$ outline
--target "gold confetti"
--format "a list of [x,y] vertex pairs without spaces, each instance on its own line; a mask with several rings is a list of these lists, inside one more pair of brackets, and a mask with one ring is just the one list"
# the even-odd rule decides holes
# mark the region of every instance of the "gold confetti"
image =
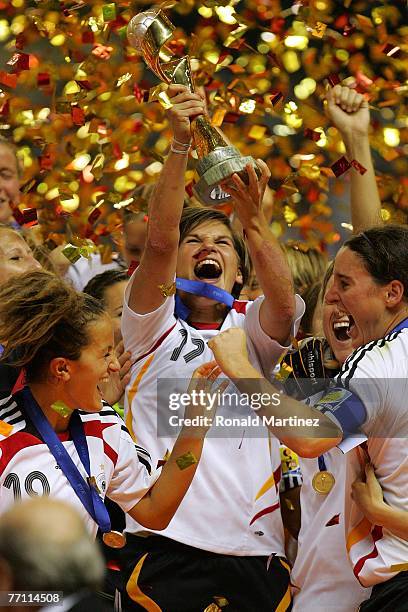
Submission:
[[315,25],[311,32],[313,36],[319,38],[323,38],[324,35],[327,28],[327,24],[318,21]]
[[214,600],[217,605],[221,608],[225,607],[229,605],[229,602],[226,597],[222,596],[214,596]]
[[266,126],[255,125],[253,126],[252,126],[248,133],[249,137],[255,140],[259,140],[263,138],[267,130]]
[[390,565],[390,569],[393,573],[394,571],[397,572],[408,571],[408,562],[405,563],[395,564],[391,566]]
[[133,73],[125,73],[125,74],[121,76],[118,80],[116,84],[117,87],[119,87],[131,79],[133,75],[131,74]]
[[58,400],[57,401],[52,404],[51,403],[51,408],[61,416],[63,417],[67,417],[71,415],[73,411],[62,401]]
[[159,289],[163,297],[167,298],[168,297],[175,295],[176,291],[176,283],[174,282],[168,285],[163,284],[158,286]]
[[211,121],[211,125],[215,127],[221,127],[225,116],[227,111],[225,108],[217,108],[214,113]]
[[276,380],[283,383],[290,375],[293,371],[293,370],[290,366],[285,363],[282,363],[279,371],[275,376]]
[[181,471],[197,463],[198,462],[196,458],[193,453],[189,451],[176,459],[176,463]]
[[77,262],[81,257],[78,247],[75,246],[71,244],[67,244],[62,250],[62,254],[73,264]]
[[[161,4],[172,22],[177,24],[177,34],[167,44],[167,59],[190,55],[196,84],[205,88],[208,111],[213,126],[223,128],[229,140],[245,155],[265,159],[272,172],[271,182],[275,191],[273,229],[281,237],[292,222],[304,243],[324,249],[342,239],[338,230],[349,218],[333,214],[329,190],[340,200],[345,198],[345,180],[332,181],[331,165],[346,152],[339,133],[332,127],[322,108],[325,80],[335,84],[352,73],[359,91],[367,97],[378,127],[370,135],[370,143],[384,166],[378,181],[381,199],[391,222],[407,223],[408,215],[406,176],[408,172],[406,86],[403,75],[406,47],[405,16],[401,3],[388,3],[373,9],[369,0],[345,1],[346,14],[333,15],[331,2],[320,2],[318,12],[300,1],[277,13],[270,2],[218,0],[184,1]],[[9,2],[1,24],[4,41],[14,40],[3,63],[12,71],[0,71],[0,129],[17,144],[24,167],[24,184],[32,186],[22,194],[21,208],[47,209],[47,215],[38,214],[45,240],[58,234],[58,244],[67,245],[70,258],[78,260],[82,246],[73,236],[113,246],[112,231],[121,225],[122,215],[136,186],[157,180],[172,134],[163,108],[171,105],[163,83],[152,88],[148,102],[149,79],[145,77],[143,59],[126,43],[126,25],[135,12],[135,4],[143,11],[149,4],[95,0],[52,3],[41,0],[31,3],[15,0]],[[293,156],[315,154],[314,163],[297,165],[290,181],[286,181]],[[96,206],[101,188],[105,200],[103,214],[88,228],[88,213]],[[185,182],[192,188],[194,160],[190,158]]]

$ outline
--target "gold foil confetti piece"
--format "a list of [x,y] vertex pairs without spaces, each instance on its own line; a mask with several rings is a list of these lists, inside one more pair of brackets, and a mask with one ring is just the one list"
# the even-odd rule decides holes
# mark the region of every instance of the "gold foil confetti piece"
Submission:
[[408,571],[408,562],[404,563],[396,564],[390,566],[390,570],[394,572]]
[[77,262],[80,259],[81,255],[79,252],[79,248],[71,244],[67,244],[62,250],[62,254],[73,264]]
[[255,140],[260,140],[264,137],[267,130],[266,126],[257,125],[253,125],[249,131],[248,134],[249,137]]
[[311,32],[313,36],[319,38],[323,38],[324,35],[327,28],[327,26],[325,23],[317,21],[314,27]]
[[214,596],[214,600],[217,605],[221,608],[225,607],[229,605],[229,602],[226,597],[222,596]]
[[58,400],[57,401],[52,404],[51,403],[51,408],[61,416],[63,417],[67,417],[71,415],[73,411],[62,401]]
[[163,297],[167,298],[168,297],[175,295],[176,291],[176,283],[174,282],[168,285],[163,284],[158,286],[159,289]]
[[182,455],[176,459],[176,463],[180,470],[183,470],[199,462],[191,451],[188,451],[188,452]]
[[290,375],[293,371],[293,370],[290,366],[285,363],[281,363],[280,369],[278,373],[276,374],[275,379],[280,382],[285,382],[286,380]]

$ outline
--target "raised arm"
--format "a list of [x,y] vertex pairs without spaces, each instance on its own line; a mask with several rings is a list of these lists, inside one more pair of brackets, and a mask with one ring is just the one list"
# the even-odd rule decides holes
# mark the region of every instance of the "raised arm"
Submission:
[[241,223],[247,243],[256,275],[265,297],[260,310],[260,321],[263,331],[284,346],[289,340],[291,325],[295,315],[295,299],[291,272],[278,242],[269,227],[262,204],[270,173],[266,164],[261,160],[257,160],[261,173],[259,180],[252,166],[247,166],[249,181],[248,187],[237,174],[233,175],[229,183],[224,187],[232,196],[234,208]]
[[169,119],[173,134],[172,144],[155,189],[152,194],[149,204],[149,216],[146,246],[140,265],[137,269],[129,298],[129,305],[136,313],[143,314],[156,310],[166,299],[160,289],[161,285],[168,287],[174,282],[179,240],[179,224],[183,208],[185,192],[185,174],[188,157],[188,146],[191,141],[190,119],[204,113],[204,101],[199,94],[191,93],[186,87],[179,85],[171,85],[167,91],[173,105],[168,112]]
[[350,172],[351,180],[351,216],[353,227],[353,233],[358,233],[370,227],[382,224],[381,213],[381,206],[370,149],[368,133],[370,121],[368,103],[365,98],[351,87],[337,85],[327,92],[327,113],[334,126],[339,130],[346,148],[346,156],[349,161],[355,160],[365,168],[366,172],[362,175],[356,168],[351,168]]

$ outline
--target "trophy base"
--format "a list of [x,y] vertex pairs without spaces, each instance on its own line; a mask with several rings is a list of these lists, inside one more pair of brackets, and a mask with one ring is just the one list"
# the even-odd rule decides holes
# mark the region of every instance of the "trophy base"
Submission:
[[195,194],[205,205],[213,207],[224,203],[231,199],[231,196],[222,190],[219,183],[226,180],[234,173],[238,173],[246,184],[248,184],[248,177],[245,168],[248,163],[254,167],[259,176],[259,171],[254,159],[249,156],[243,157],[235,147],[230,146],[226,147],[220,147],[213,150],[197,164],[196,169],[200,179],[193,188]]

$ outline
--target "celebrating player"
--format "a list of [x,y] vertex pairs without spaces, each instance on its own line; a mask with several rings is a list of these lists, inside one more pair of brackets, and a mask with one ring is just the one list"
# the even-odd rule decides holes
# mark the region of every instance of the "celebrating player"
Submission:
[[[348,612],[370,595],[370,589],[363,588],[356,580],[347,557],[344,523],[344,501],[347,457],[336,447],[316,458],[299,458],[303,482],[300,492],[301,517],[296,558],[292,570],[292,580],[294,597],[293,612],[316,612],[317,604],[321,610],[331,609],[335,612]],[[348,86],[337,85],[327,92],[327,114],[340,133],[346,146],[347,159],[357,159],[367,170],[362,174],[353,168],[350,177],[351,188],[350,199],[351,216],[354,231],[361,231],[372,224],[381,225],[381,207],[369,145],[369,105],[362,95],[353,89],[354,82],[350,82]],[[310,338],[301,344],[299,351],[287,356],[285,360],[292,370],[285,387],[290,395],[293,390],[299,399],[307,398],[307,403],[314,403],[323,396],[331,377],[337,375],[341,366],[353,350],[351,338],[347,334],[349,317],[334,304],[325,302],[326,293],[333,285],[333,263],[325,274],[322,286],[322,300],[316,309],[321,313],[324,338]],[[334,573],[336,577],[336,598],[334,602],[332,593]],[[378,503],[376,507],[381,510],[382,506]]]
[[[368,230],[346,241],[335,260],[333,285],[326,294],[326,301],[337,306],[348,318],[348,334],[356,351],[343,364],[335,386],[313,407],[305,406],[292,398],[283,397],[280,406],[267,409],[280,419],[293,415],[303,418],[318,417],[320,427],[313,438],[312,427],[298,427],[274,428],[274,432],[299,454],[308,457],[318,456],[337,445],[348,454],[345,505],[345,522],[349,532],[347,546],[355,575],[363,586],[374,586],[371,596],[360,608],[364,612],[383,609],[403,610],[406,603],[407,573],[404,569],[408,552],[408,543],[393,533],[398,525],[385,513],[373,513],[382,524],[372,525],[350,498],[352,484],[363,471],[368,460],[373,466],[387,503],[398,511],[406,510],[408,499],[407,479],[408,453],[406,442],[408,423],[405,401],[408,390],[407,374],[408,352],[408,268],[408,228],[389,225]],[[211,346],[218,362],[228,377],[237,378],[236,384],[240,389],[274,390],[250,364],[245,354],[245,341],[240,330],[227,330],[224,335],[211,340]],[[369,440],[361,445],[362,437]]]
[[[191,483],[199,461],[206,429],[204,425],[200,427],[184,427],[160,476],[156,481],[150,476],[150,455],[141,446],[135,446],[121,420],[109,406],[103,405],[99,385],[108,379],[110,373],[119,370],[119,364],[113,350],[113,329],[112,322],[100,303],[89,295],[79,293],[51,274],[39,271],[21,275],[5,283],[0,290],[0,341],[5,347],[4,355],[26,369],[28,384],[22,391],[0,402],[1,497],[0,510],[8,509],[17,499],[44,494],[67,500],[79,509],[91,533],[95,534],[98,526],[108,539],[118,535],[110,533],[110,520],[102,500],[106,495],[115,501],[136,520],[150,529],[162,529],[167,526]],[[209,388],[219,371],[214,363],[201,365],[195,372],[189,389]],[[207,407],[200,403],[186,407],[190,418],[200,417]]]
[[[168,91],[173,105],[169,112],[174,138],[158,184],[150,202],[147,242],[142,260],[127,289],[122,326],[126,347],[136,361],[127,393],[126,424],[140,444],[148,445],[154,463],[164,461],[174,442],[171,431],[162,431],[157,438],[157,420],[166,418],[164,403],[157,404],[158,380],[165,379],[164,391],[185,389],[185,381],[198,364],[213,358],[206,341],[232,325],[246,328],[251,360],[268,375],[296,332],[303,306],[301,299],[296,310],[290,272],[279,246],[269,229],[262,212],[262,198],[269,175],[266,165],[260,162],[261,175],[258,180],[252,168],[248,167],[249,185],[235,181],[234,206],[245,232],[252,259],[265,297],[249,303],[235,301],[247,276],[246,250],[241,238],[232,231],[228,217],[216,209],[188,208],[183,212],[184,178],[191,138],[190,119],[205,112],[202,97],[174,84]],[[287,564],[284,559],[283,531],[279,508],[278,488],[280,459],[277,441],[268,442],[266,428],[261,439],[252,437],[242,427],[232,432],[214,428],[208,437],[198,477],[163,537],[154,536],[129,538],[134,550],[129,552],[129,581],[126,590],[136,604],[148,601],[166,610],[201,610],[214,603],[214,598],[219,596],[241,610],[269,610],[282,602],[282,610],[290,605]],[[127,531],[145,536],[147,530],[129,521]],[[221,410],[226,417],[236,416],[236,403]],[[148,592],[142,587],[149,584]]]

